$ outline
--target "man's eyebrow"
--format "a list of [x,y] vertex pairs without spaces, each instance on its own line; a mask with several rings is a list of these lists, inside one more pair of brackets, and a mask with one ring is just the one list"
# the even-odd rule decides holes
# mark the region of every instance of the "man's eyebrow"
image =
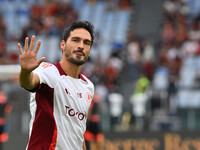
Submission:
[[[84,39],[84,41],[88,42],[92,42],[91,41],[90,39]],[[79,37],[72,37],[72,39],[82,39]]]
[[72,37],[72,39],[82,39],[79,37]]

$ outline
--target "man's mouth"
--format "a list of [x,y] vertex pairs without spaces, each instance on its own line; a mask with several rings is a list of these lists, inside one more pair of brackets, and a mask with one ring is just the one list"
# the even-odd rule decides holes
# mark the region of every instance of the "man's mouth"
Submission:
[[85,56],[85,53],[84,52],[80,50],[78,50],[74,51],[75,54],[81,56]]

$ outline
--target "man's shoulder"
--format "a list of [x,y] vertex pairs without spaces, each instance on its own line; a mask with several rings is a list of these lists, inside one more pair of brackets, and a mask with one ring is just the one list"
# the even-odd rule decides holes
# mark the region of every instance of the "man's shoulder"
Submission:
[[42,62],[39,67],[43,68],[44,69],[49,68],[47,67],[52,67],[54,65],[52,63],[46,62]]
[[86,82],[91,83],[89,84],[93,84],[92,81],[83,74],[80,74],[81,79],[85,81]]
[[51,69],[56,69],[56,67],[54,66],[55,65],[49,62],[42,62],[37,69],[39,69],[44,71],[53,70]]
[[46,74],[47,75],[48,74],[52,76],[54,74],[58,74],[58,72],[56,68],[52,63],[46,62],[42,62],[39,66],[39,67],[34,70],[35,73],[40,74]]

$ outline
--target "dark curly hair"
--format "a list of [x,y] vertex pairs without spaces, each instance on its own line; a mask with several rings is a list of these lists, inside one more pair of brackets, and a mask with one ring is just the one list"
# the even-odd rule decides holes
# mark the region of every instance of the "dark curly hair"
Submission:
[[65,43],[70,35],[70,32],[74,30],[75,29],[79,28],[83,28],[85,29],[90,33],[91,37],[91,45],[93,44],[94,38],[94,28],[93,24],[88,21],[77,21],[73,22],[68,28],[67,27],[63,34],[62,39],[63,41],[64,39]]

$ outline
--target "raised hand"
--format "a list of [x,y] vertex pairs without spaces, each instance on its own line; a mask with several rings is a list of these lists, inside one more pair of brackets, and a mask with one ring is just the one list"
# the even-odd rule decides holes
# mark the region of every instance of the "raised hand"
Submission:
[[31,72],[32,71],[39,66],[42,61],[44,61],[45,57],[43,57],[38,60],[37,59],[37,54],[41,44],[41,40],[38,40],[37,44],[34,50],[33,51],[35,40],[35,36],[32,36],[30,44],[30,46],[29,48],[28,41],[29,43],[29,38],[27,37],[25,38],[24,53],[21,47],[20,43],[18,43],[18,48],[20,55],[20,59],[21,71],[27,72]]

